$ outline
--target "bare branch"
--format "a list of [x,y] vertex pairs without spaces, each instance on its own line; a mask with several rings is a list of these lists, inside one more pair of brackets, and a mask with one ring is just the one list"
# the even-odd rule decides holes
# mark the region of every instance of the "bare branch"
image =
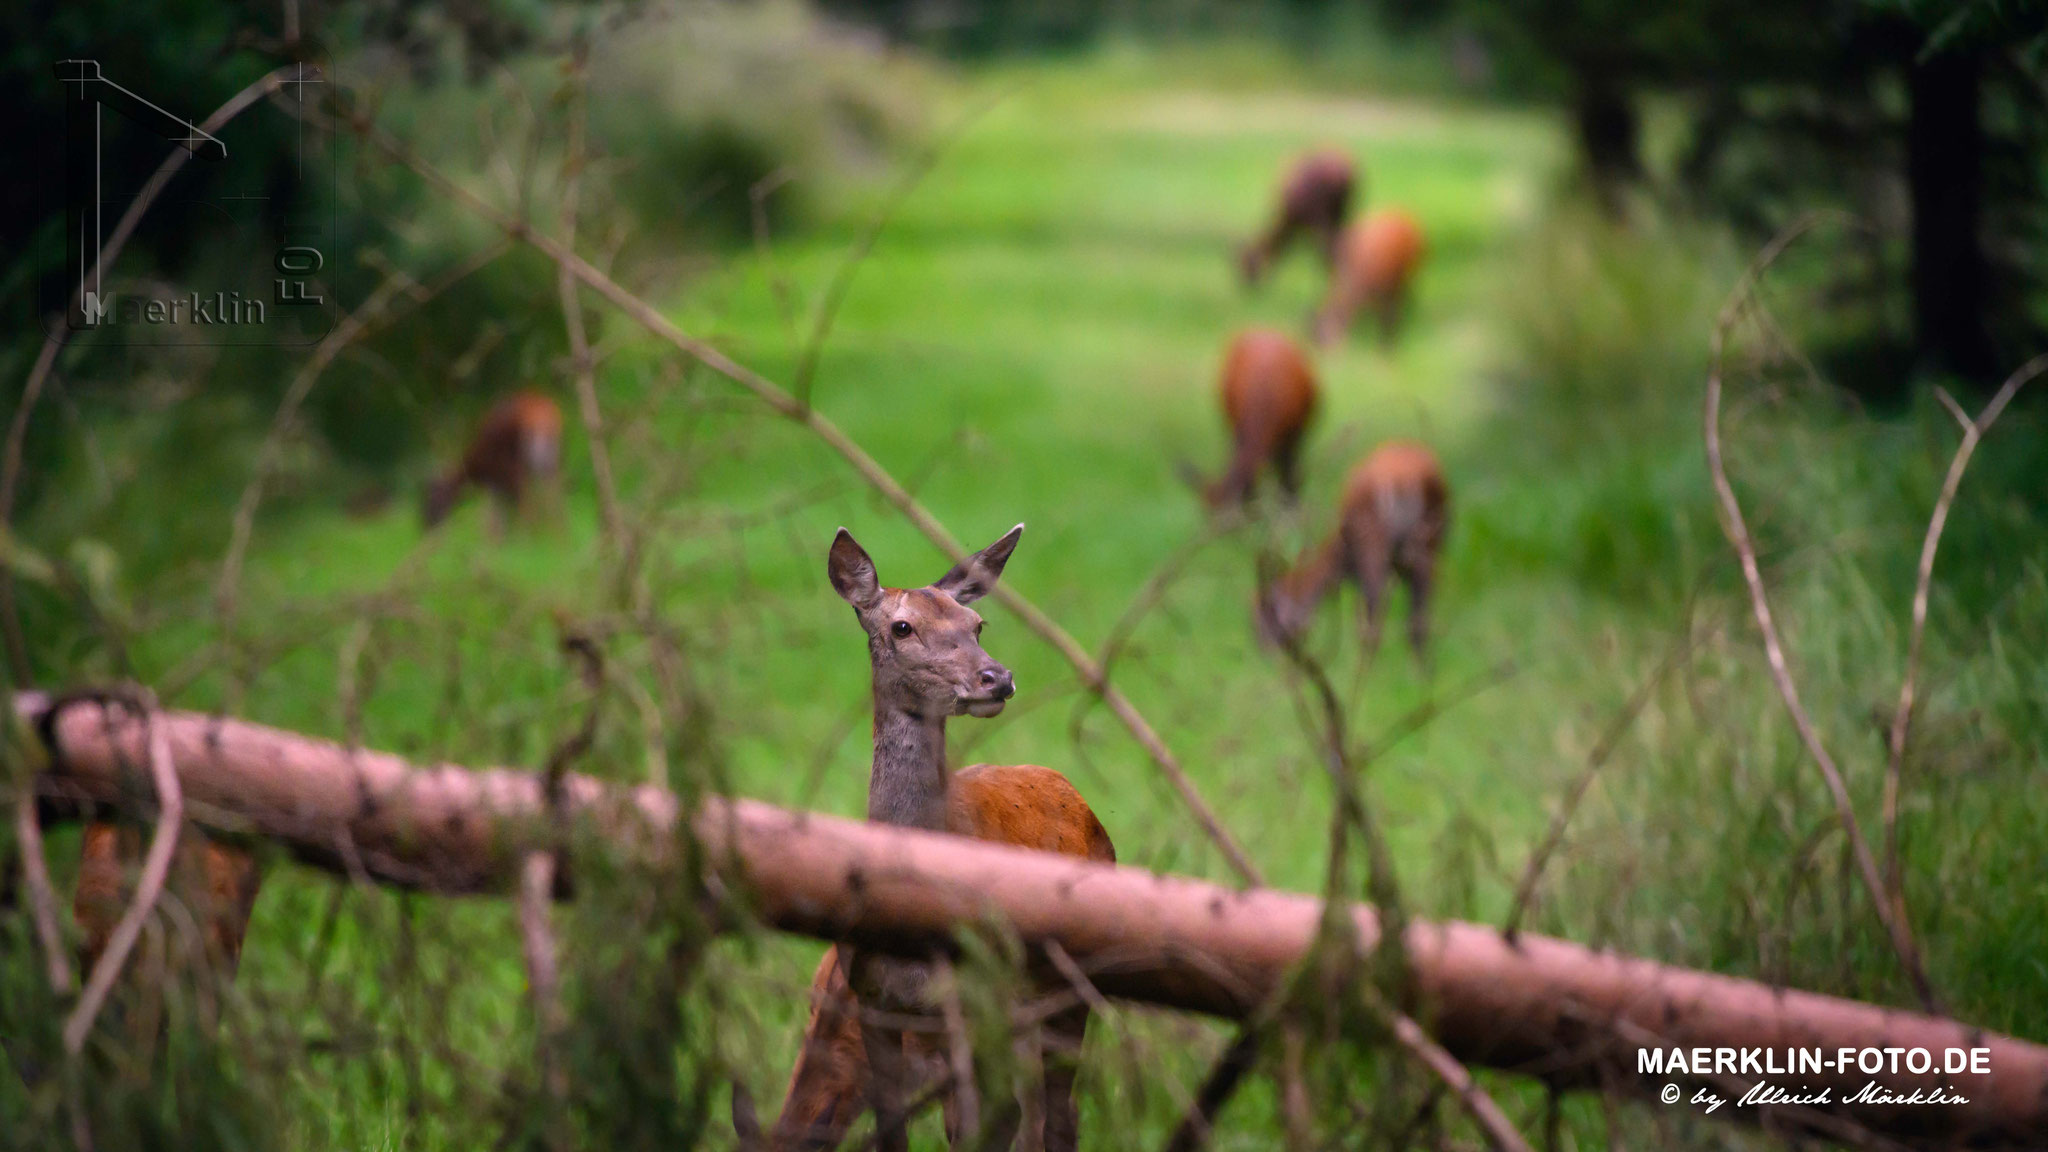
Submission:
[[[0,470],[0,529],[11,529],[28,425],[57,357],[71,337],[67,323],[51,322],[41,349],[25,383],[8,434]],[[88,284],[100,283],[106,270],[112,267],[144,215],[192,155],[184,147],[173,148],[126,209],[97,256],[92,270],[79,280],[67,302],[67,311],[82,299]],[[24,688],[32,682],[31,669],[15,596],[15,580],[11,567],[0,564],[0,637],[4,637],[9,674],[16,685]],[[228,99],[198,126],[212,134],[258,101],[277,90],[298,65],[285,65],[265,75]]]
[[960,1131],[966,1133],[981,1132],[981,1104],[977,1083],[974,1077],[974,1057],[955,969],[948,963],[949,977],[945,982],[941,1008],[947,1044],[949,1070],[955,1086],[955,1099]]
[[[709,344],[683,332],[661,312],[549,237],[506,213],[439,171],[357,111],[348,114],[344,125],[393,162],[411,170],[425,182],[514,239],[530,245],[572,269],[577,278],[654,335],[750,392],[771,410],[808,430],[856,471],[867,484],[953,562],[964,558],[969,551],[886,469],[834,423],[762,375],[742,365]],[[1217,818],[1163,740],[1125,696],[1109,682],[1099,663],[1051,618],[1008,583],[999,584],[992,595],[1065,659],[1085,686],[1100,697],[1167,778],[1234,872],[1248,886],[1263,887],[1262,874]]]
[[1411,1018],[1375,1002],[1376,1009],[1383,1012],[1397,1041],[1450,1089],[1484,1133],[1495,1152],[1531,1152],[1529,1146],[1495,1101],[1474,1080],[1466,1067],[1438,1044]]
[[[854,277],[899,208],[920,185],[954,143],[1005,97],[1000,95],[968,113],[924,150],[901,178],[841,264],[816,307],[810,334],[804,345],[792,379],[791,391],[797,403],[807,408],[812,404],[815,378],[819,359]],[[756,197],[757,215],[762,201]],[[765,220],[758,226],[765,230]]]
[[1563,842],[1565,832],[1599,771],[1619,746],[1621,740],[1669,674],[1691,654],[1695,641],[1690,631],[1682,642],[1673,645],[1651,676],[1641,683],[1610,721],[1586,759],[1584,766],[1553,815],[1544,837],[1528,860],[1501,930],[1511,942],[1516,937],[1547,864]]
[[59,924],[58,907],[49,873],[34,788],[25,786],[16,805],[15,831],[21,859],[23,877],[28,889],[31,913],[38,939],[44,952],[50,986],[58,994],[67,995],[72,991],[74,978]]
[[[565,782],[569,766],[588,751],[595,741],[605,676],[601,653],[593,640],[571,631],[562,637],[561,650],[576,659],[589,698],[580,726],[552,750],[542,770],[542,794],[552,845],[526,853],[520,869],[519,907],[524,955],[535,1012],[538,1051],[543,1088],[551,1102],[550,1123],[556,1124],[568,1099],[568,1074],[558,1048],[568,1018],[560,1001],[559,950],[552,924],[552,903],[563,864],[569,818],[565,801]],[[568,1147],[572,1141],[556,1126],[552,1142],[557,1147]]]
[[521,866],[518,905],[524,959],[535,1013],[538,1059],[543,1089],[551,1103],[550,1112],[555,1114],[568,1098],[567,1072],[559,1057],[557,1041],[567,1021],[560,1001],[558,951],[551,923],[551,909],[557,874],[555,854],[547,851],[528,852]]
[[[594,369],[575,277],[567,261],[557,261],[558,288],[569,346],[571,372],[597,487],[602,528],[615,560],[627,556],[626,538],[594,376]],[[562,250],[571,253],[575,251],[582,175],[586,160],[585,133],[587,99],[584,87],[588,45],[578,40],[570,67],[569,90],[570,114],[561,206]]]
[[165,887],[185,813],[179,774],[173,762],[166,724],[152,697],[143,692],[129,705],[140,709],[145,717],[147,761],[157,797],[157,821],[132,901],[111,933],[106,948],[96,960],[80,998],[63,1029],[65,1050],[74,1056],[81,1052],[97,1017],[122,970],[131,951]]
[[1964,427],[1963,436],[1952,459],[1925,532],[1910,611],[1909,637],[1900,693],[1889,730],[1887,767],[1884,784],[1882,812],[1886,874],[1894,904],[1894,914],[1903,921],[1906,915],[1897,834],[1898,805],[1904,756],[1916,695],[1916,675],[1921,654],[1933,571],[1938,545],[1964,473],[1982,437],[2024,385],[2048,370],[2048,353],[2034,357],[2011,374],[1975,419],[1969,419],[1945,390],[1937,390],[1937,396]]
[[1274,1023],[1275,1010],[1265,1009],[1243,1026],[1211,1067],[1194,1099],[1163,1146],[1163,1152],[1197,1152],[1209,1144],[1216,1117],[1235,1094],[1253,1065]]
[[295,375],[279,405],[257,455],[255,467],[239,499],[215,591],[215,610],[223,633],[234,623],[241,573],[256,514],[283,447],[283,443],[312,389],[342,352],[388,320],[391,301],[404,294],[416,308],[492,262],[509,249],[509,242],[499,241],[424,286],[414,283],[404,272],[391,270],[368,297],[327,334]]
[[[1028,944],[1054,941],[1089,966],[1089,981],[1105,994],[1243,1019],[1278,992],[1321,934],[1327,905],[1315,897],[1264,890],[1239,893],[1208,883],[970,840],[704,796],[690,812],[674,794],[651,788],[626,789],[570,773],[562,782],[567,809],[601,833],[605,847],[649,862],[675,858],[690,835],[719,870],[713,892],[742,884],[768,925],[911,957],[946,951],[960,925],[999,912]],[[1432,1011],[1431,1035],[1447,1052],[1478,1064],[1522,1072],[1538,1064],[1558,1082],[1597,1084],[1606,1073],[1623,1092],[1657,1091],[1663,1079],[1636,1074],[1637,1036],[1649,1032],[1673,1047],[1988,1048],[1993,1077],[1833,1070],[1808,1081],[1835,1094],[1814,1111],[1935,1146],[2034,1147],[2048,1122],[2048,1049],[1935,1017],[1656,964],[1528,933],[1512,946],[1492,926],[1414,921],[1402,946]],[[368,876],[450,891],[503,891],[515,884],[521,859],[545,834],[543,783],[530,773],[440,767],[420,770],[395,757],[214,716],[172,712],[156,716],[196,822],[277,836],[310,862],[339,869],[337,845],[347,842]],[[14,701],[56,745],[38,787],[51,796],[122,803],[125,766],[147,734],[147,724],[86,699],[53,707],[47,698],[25,693]],[[1948,1084],[1969,1101],[1927,1110],[1847,1101],[1870,1080],[1892,1093]],[[1369,906],[1349,905],[1341,915],[1362,954],[1376,947],[1388,928]],[[1764,1113],[1748,1108],[1718,1112],[1757,1121]],[[1798,1127],[1800,1116],[1774,1112],[1773,1118]]]
[[1939,1000],[1925,972],[1908,924],[1898,913],[1856,817],[1844,779],[1805,708],[1789,669],[1761,574],[1756,549],[1726,469],[1720,433],[1723,361],[1726,337],[1752,296],[1763,274],[1791,243],[1823,221],[1824,217],[1809,214],[1785,229],[1760,252],[1738,283],[1718,317],[1711,339],[1711,362],[1704,403],[1704,434],[1707,458],[1725,533],[1737,552],[1773,680],[1805,748],[1821,772],[1851,846],[1857,869],[1901,964],[1924,1007],[1939,1012]]

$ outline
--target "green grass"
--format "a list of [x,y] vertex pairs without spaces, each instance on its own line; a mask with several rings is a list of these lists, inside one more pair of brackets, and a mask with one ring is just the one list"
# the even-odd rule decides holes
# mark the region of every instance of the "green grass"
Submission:
[[[1363,161],[1370,204],[1403,204],[1421,220],[1432,245],[1405,340],[1391,353],[1360,338],[1320,360],[1325,396],[1302,514],[1275,516],[1270,536],[1294,548],[1328,529],[1335,483],[1352,460],[1386,437],[1421,436],[1445,458],[1455,507],[1438,599],[1434,683],[1391,642],[1349,703],[1355,729],[1370,738],[1422,703],[1511,660],[1515,672],[1374,759],[1369,789],[1419,913],[1494,918],[1562,783],[1679,626],[1704,575],[1706,711],[1695,682],[1660,693],[1592,802],[1542,923],[1673,960],[1775,974],[1770,944],[1751,947],[1732,897],[1698,890],[1701,875],[1744,899],[1771,899],[1730,845],[1783,860],[1822,812],[1737,615],[1689,413],[1726,261],[1611,238],[1585,258],[1537,225],[1565,152],[1555,122],[1538,112],[1335,94],[1239,56],[1210,84],[1199,65],[1122,49],[1068,62],[987,67],[941,86],[932,123],[962,127],[861,264],[820,362],[815,401],[973,547],[1022,520],[1030,527],[1005,577],[1095,649],[1148,580],[1203,524],[1176,465],[1220,468],[1226,448],[1213,385],[1223,343],[1250,323],[1300,329],[1319,284],[1302,254],[1257,296],[1236,286],[1229,252],[1263,217],[1277,169],[1300,147],[1337,142]],[[892,585],[930,581],[946,562],[820,445],[606,315],[602,381],[629,506],[662,521],[648,565],[659,618],[685,636],[687,675],[720,768],[740,794],[857,816],[866,785],[866,662],[857,630],[823,574],[832,528],[850,526]],[[555,629],[610,612],[585,446],[573,441],[563,522],[492,543],[475,508],[423,543],[409,503],[356,519],[304,496],[259,526],[238,635],[277,643],[215,666],[178,700],[421,755],[536,765],[578,712]],[[504,907],[351,894],[330,943],[318,940],[327,882],[280,867],[259,905],[241,988],[255,1005],[303,995],[309,964],[329,974],[324,1011],[387,1039],[358,1060],[311,1059],[288,1071],[294,1147],[469,1147],[491,1118],[444,1061],[413,1090],[387,1040],[427,1017],[482,1068],[501,1068],[525,1050],[515,924]],[[1206,547],[1134,633],[1115,674],[1274,885],[1318,886],[1330,796],[1282,670],[1253,644],[1248,611],[1256,530]],[[1836,415],[1797,408],[1799,435],[1752,420],[1755,499],[1800,621],[1824,723],[1868,764],[1859,716],[1884,695],[1897,646],[1899,556],[1911,556],[1943,439],[1878,434]],[[992,605],[985,646],[1018,673],[1021,697],[998,721],[954,721],[956,760],[1045,762],[1076,780],[1130,864],[1228,880],[1229,873],[1134,742],[1082,693],[1057,655]],[[885,199],[880,185],[808,190],[825,222],[746,254],[662,302],[677,322],[779,381],[791,378],[808,312]],[[716,948],[706,980],[745,1023],[698,1043],[701,1060],[730,1059],[771,1104],[795,1049],[799,988],[817,945],[776,940]],[[1217,1042],[1207,1024],[1142,1016],[1091,1063],[1088,1126],[1157,1143]],[[1995,925],[1931,946],[1937,962],[1971,975],[1968,1003],[1993,1006],[2022,972],[1990,957],[2013,940],[1995,908],[2038,883],[2010,868],[1963,885]],[[216,634],[203,595],[212,546],[164,581],[136,664],[146,679],[177,666]],[[1897,996],[1869,933],[1847,912],[1799,938],[1788,973],[1822,985]],[[1970,664],[1934,691],[1937,721],[1966,709],[1964,685],[2021,709],[2039,665],[2003,656]],[[639,780],[646,752],[631,702],[614,694],[589,771]],[[1229,1117],[1221,1147],[1272,1147],[1271,1101],[1254,1091]],[[2040,624],[2026,602],[1973,592],[1972,604],[2006,605],[1985,631],[2023,649]],[[1324,613],[1315,643],[1352,683],[1349,598]],[[1954,808],[2022,829],[2034,818],[1957,776]],[[426,972],[402,973],[392,941],[407,914],[433,952]],[[614,669],[656,690],[644,644],[609,651]],[[1815,558],[1829,506],[1865,537]],[[612,948],[603,923],[573,919],[569,947]],[[2009,1003],[1984,1022],[2038,1030],[2039,1017]],[[1862,947],[1859,976],[1836,979],[1833,946]],[[1881,571],[1855,596],[1834,595],[1873,556]],[[1967,848],[1928,879],[1983,862]],[[677,754],[678,779],[708,763]],[[1797,500],[1808,478],[1828,504]],[[1959,509],[1959,533],[1987,531]]]

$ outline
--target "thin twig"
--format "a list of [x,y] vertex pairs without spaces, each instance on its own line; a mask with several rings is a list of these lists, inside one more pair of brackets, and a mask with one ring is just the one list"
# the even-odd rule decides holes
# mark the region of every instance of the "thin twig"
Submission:
[[280,456],[284,440],[314,386],[343,351],[388,321],[390,302],[403,293],[416,308],[493,262],[509,248],[509,243],[500,240],[426,285],[415,284],[405,273],[393,269],[369,296],[324,338],[290,383],[259,449],[253,472],[239,499],[215,591],[215,610],[223,634],[234,622],[242,569],[257,512]]
[[798,403],[807,408],[812,404],[815,378],[820,356],[855,275],[900,207],[921,184],[950,148],[978,121],[1008,96],[1003,92],[975,108],[943,132],[910,166],[853,246],[828,285],[815,310],[811,329],[792,377],[791,392]]
[[49,875],[35,791],[31,781],[24,787],[16,808],[16,835],[21,858],[23,878],[28,889],[31,914],[38,939],[45,955],[50,986],[58,995],[67,995],[73,990],[74,978],[60,928],[55,894]]
[[135,897],[111,933],[106,948],[96,960],[79,1000],[63,1029],[65,1051],[74,1056],[80,1052],[130,953],[164,889],[174,855],[183,818],[182,790],[171,756],[168,734],[153,697],[142,691],[131,704],[144,710],[147,755],[158,802],[157,821],[138,882]]
[[1376,996],[1368,996],[1367,1003],[1384,1015],[1398,1043],[1450,1089],[1485,1135],[1494,1152],[1532,1152],[1529,1146],[1494,1100],[1477,1083],[1464,1065],[1440,1046],[1411,1018],[1379,1002]]
[[947,1040],[950,1068],[956,1087],[955,1098],[959,1131],[967,1134],[981,1131],[981,1103],[977,1084],[973,1075],[974,1057],[957,979],[955,972],[954,978],[947,981],[941,1007]]
[[1946,391],[1937,389],[1936,395],[1961,424],[1964,433],[1952,459],[1925,533],[1910,610],[1911,620],[1901,690],[1889,730],[1889,749],[1882,808],[1885,873],[1898,917],[1905,918],[1897,823],[1901,772],[1916,695],[1916,676],[1922,649],[1931,583],[1938,545],[1964,473],[1981,438],[2023,386],[2048,369],[2048,353],[2034,357],[2011,374],[1974,420],[1969,418]]
[[[845,461],[874,490],[952,561],[963,559],[969,551],[877,461],[839,427],[765,377],[731,359],[710,344],[686,334],[658,310],[559,244],[446,176],[358,112],[350,112],[345,126],[390,160],[409,169],[434,188],[510,236],[568,265],[580,280],[652,334],[742,387],[779,415],[805,428]],[[1108,679],[1098,662],[1050,617],[1008,583],[1000,583],[992,595],[1065,659],[1085,686],[1100,697],[1174,787],[1199,824],[1243,883],[1255,887],[1265,886],[1260,871],[1225,828],[1150,723]]]
[[545,850],[529,852],[522,862],[518,906],[524,958],[536,1020],[538,1059],[543,1090],[551,1104],[551,1114],[567,1101],[568,1084],[565,1069],[558,1056],[556,1040],[566,1023],[559,995],[558,951],[551,923],[551,907],[556,881],[556,859],[554,853]]
[[[0,472],[0,529],[11,529],[28,424],[59,353],[72,336],[67,321],[51,322],[41,349],[25,383],[9,430]],[[79,281],[67,302],[67,313],[81,301],[88,285],[102,283],[104,272],[112,267],[143,216],[192,155],[185,147],[173,148],[126,209],[97,256],[92,270]],[[13,568],[0,564],[0,636],[4,636],[8,668],[16,687],[27,687],[33,679],[16,600]],[[299,65],[287,65],[271,71],[231,97],[198,126],[211,135],[259,100],[276,91]]]
[[[625,534],[594,377],[594,370],[576,280],[567,262],[557,261],[557,283],[569,346],[572,375],[598,493],[601,522],[606,540],[615,560],[627,556]],[[561,210],[562,249],[575,252],[582,174],[585,163],[585,128],[587,105],[585,93],[586,44],[579,40],[574,50],[568,83],[570,107],[567,150],[564,160],[564,187]]]
[[1209,1143],[1216,1117],[1235,1094],[1253,1065],[1277,1017],[1277,998],[1244,1025],[1211,1067],[1195,1097],[1163,1146],[1163,1152],[1197,1152]]
[[1236,530],[1240,523],[1235,518],[1211,517],[1206,519],[1199,532],[1171,553],[1141,588],[1109,631],[1101,648],[1100,663],[1106,675],[1145,616],[1161,602],[1195,557],[1210,543]]
[[1875,859],[1857,820],[1844,779],[1802,703],[1789,669],[1762,579],[1757,552],[1726,469],[1719,426],[1723,385],[1722,372],[1726,336],[1751,298],[1764,272],[1791,243],[1823,221],[1821,216],[1808,215],[1793,223],[1766,245],[1740,279],[1717,319],[1711,338],[1711,365],[1707,381],[1703,421],[1706,453],[1725,533],[1737,552],[1772,677],[1801,740],[1820,771],[1831,794],[1860,875],[1901,964],[1926,1009],[1939,1013],[1939,1000],[1923,968],[1909,925],[1896,912]]
[[1690,629],[1683,640],[1673,644],[1649,678],[1642,682],[1612,718],[1588,755],[1585,764],[1553,815],[1544,837],[1528,859],[1502,927],[1503,935],[1510,941],[1517,939],[1523,918],[1531,904],[1545,868],[1564,840],[1565,832],[1597,775],[1620,745],[1621,740],[1667,678],[1691,653],[1696,644],[1695,634]]
[[[571,764],[589,751],[596,737],[604,680],[602,656],[594,641],[573,631],[562,638],[561,648],[578,661],[581,677],[590,695],[580,726],[552,750],[544,766],[542,788],[549,828],[549,847],[528,852],[521,865],[519,907],[524,955],[536,1020],[538,1054],[543,1087],[551,1104],[551,1124],[568,1102],[568,1075],[559,1050],[559,1041],[568,1021],[560,1000],[559,950],[552,924],[552,908],[567,835],[564,779]],[[572,1140],[558,1127],[550,1139],[555,1147],[568,1147]]]

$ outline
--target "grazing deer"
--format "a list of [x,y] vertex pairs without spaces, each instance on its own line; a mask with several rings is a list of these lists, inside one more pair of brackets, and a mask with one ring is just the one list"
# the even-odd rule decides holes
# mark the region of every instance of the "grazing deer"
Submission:
[[1280,186],[1274,220],[1264,232],[1239,250],[1239,266],[1244,283],[1249,287],[1259,285],[1271,266],[1299,238],[1307,236],[1327,266],[1336,259],[1338,238],[1350,211],[1356,179],[1355,167],[1349,157],[1335,150],[1320,150],[1299,157],[1289,169]]
[[444,520],[471,484],[495,496],[494,525],[501,526],[507,514],[520,512],[529,484],[553,479],[560,466],[563,413],[553,399],[536,391],[520,391],[501,400],[485,416],[458,464],[431,483],[423,503],[423,521],[430,530]]
[[[1113,863],[1114,845],[1086,802],[1060,772],[1034,765],[976,765],[950,773],[945,762],[945,720],[950,716],[995,717],[1015,691],[1013,675],[980,647],[981,617],[966,606],[992,591],[1022,531],[1022,524],[924,589],[882,588],[867,552],[842,528],[828,553],[831,583],[851,605],[868,638],[874,705],[874,749],[868,806],[870,821],[933,830]],[[941,1061],[945,1038],[902,1029],[903,1015],[936,1019],[929,987],[934,966],[837,946],[826,953],[812,981],[812,1007],[802,1049],[770,1144],[777,1149],[835,1147],[865,1106],[875,1109],[880,1148],[907,1148],[905,1103]],[[1063,1012],[1046,1023],[1055,1048],[1038,1095],[1025,1106],[1043,1132],[1027,1133],[1028,1146],[1071,1152],[1078,1142],[1078,1112],[1073,1080],[1089,1014],[1085,1003]],[[1015,1102],[980,1092],[984,1115],[998,1116],[984,1131],[982,1147],[1007,1148],[1021,1125]],[[762,1136],[749,1099],[735,1087],[733,1119],[743,1147],[759,1147]],[[969,1136],[954,1087],[943,1099],[948,1137],[956,1148]],[[862,1018],[877,1012],[897,1017],[895,1025]]]
[[1370,309],[1377,318],[1382,338],[1390,345],[1398,334],[1412,280],[1428,249],[1420,225],[1403,210],[1388,208],[1373,213],[1345,231],[1324,302],[1313,323],[1318,343],[1326,347],[1341,339],[1362,307]]
[[1259,474],[1270,462],[1285,493],[1291,498],[1299,492],[1298,454],[1303,435],[1318,406],[1318,384],[1309,358],[1289,336],[1270,329],[1252,329],[1239,334],[1227,349],[1220,384],[1221,403],[1234,442],[1231,460],[1224,474],[1206,488],[1205,497],[1211,508],[1248,502]]
[[1307,551],[1295,567],[1259,588],[1255,613],[1260,639],[1269,644],[1293,644],[1302,634],[1319,603],[1347,578],[1356,582],[1360,592],[1359,614],[1363,646],[1368,656],[1378,649],[1388,574],[1397,574],[1409,589],[1408,639],[1418,659],[1427,663],[1428,609],[1436,561],[1448,523],[1448,489],[1435,455],[1419,442],[1395,441],[1383,444],[1351,471],[1346,481],[1336,529],[1324,543]]

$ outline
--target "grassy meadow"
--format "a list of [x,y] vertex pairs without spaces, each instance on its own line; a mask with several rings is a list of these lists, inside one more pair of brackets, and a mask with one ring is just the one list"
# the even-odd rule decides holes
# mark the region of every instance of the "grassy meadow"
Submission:
[[[1311,890],[1321,883],[1331,797],[1286,669],[1254,644],[1248,605],[1260,549],[1297,550],[1329,530],[1337,481],[1378,440],[1417,436],[1438,449],[1453,489],[1452,525],[1437,591],[1434,676],[1424,677],[1392,630],[1377,662],[1358,667],[1349,593],[1325,608],[1314,634],[1367,741],[1431,699],[1443,714],[1373,757],[1367,786],[1417,914],[1498,919],[1529,847],[1611,717],[1682,637],[1695,646],[1650,702],[1589,799],[1534,920],[1539,927],[1684,963],[1896,1000],[1904,989],[1848,877],[1828,807],[1770,693],[1711,503],[1696,424],[1710,319],[1743,261],[1734,243],[1673,225],[1618,235],[1556,206],[1569,157],[1552,114],[1291,76],[1279,57],[1105,49],[1070,59],[980,66],[934,79],[923,96],[935,160],[899,201],[900,155],[839,188],[806,188],[816,222],[763,233],[657,300],[676,323],[779,382],[796,377],[816,306],[880,212],[888,221],[856,269],[816,363],[814,400],[972,547],[1028,524],[1005,578],[1098,651],[1152,578],[1205,530],[1182,469],[1220,470],[1227,450],[1214,385],[1224,342],[1248,324],[1302,331],[1321,271],[1301,252],[1255,295],[1237,285],[1231,249],[1264,220],[1277,170],[1301,148],[1335,143],[1361,160],[1367,205],[1401,204],[1423,223],[1431,248],[1403,339],[1389,350],[1363,333],[1318,359],[1325,401],[1307,453],[1307,494],[1201,546],[1129,632],[1113,672],[1274,886]],[[140,679],[180,683],[172,701],[424,756],[536,766],[582,709],[557,631],[602,624],[614,603],[591,472],[560,364],[538,363],[527,381],[563,396],[572,424],[560,517],[492,540],[480,499],[424,538],[410,494],[367,514],[288,482],[257,528],[232,627],[223,632],[211,585],[224,535],[169,566],[129,657]],[[850,527],[891,585],[927,583],[948,563],[822,446],[592,302],[601,383],[628,515],[646,526],[648,611],[680,638],[692,728],[652,757],[633,692],[607,693],[597,751],[579,768],[618,779],[666,778],[853,817],[862,812],[869,756],[865,649],[823,569],[833,528]],[[504,906],[343,890],[279,860],[258,905],[237,994],[251,1034],[288,1049],[316,1031],[331,1052],[273,1072],[293,1148],[475,1147],[492,1122],[463,1075],[519,1059],[527,1026],[515,922]],[[2000,799],[2039,765],[2043,566],[2035,500],[2011,489],[2032,419],[2023,411],[1987,443],[1959,502],[1927,657],[1930,771],[1908,791],[1906,856],[1933,970],[1973,1021],[2045,1038],[2042,917],[2041,801]],[[1912,559],[1954,432],[1934,405],[1880,422],[1843,409],[1793,372],[1731,396],[1730,438],[1815,709],[1872,814],[1883,760],[1868,717],[1895,693]],[[953,721],[954,761],[1039,762],[1063,769],[1089,798],[1128,864],[1228,881],[1230,873],[1140,750],[1047,646],[991,604],[985,647],[1017,673],[1020,695],[1000,719]],[[716,946],[699,978],[705,1058],[731,1063],[771,1107],[794,1054],[814,943],[769,939]],[[1133,1011],[1096,1030],[1083,1129],[1096,1147],[1158,1144],[1223,1040],[1210,1024]],[[1270,1094],[1255,1085],[1224,1119],[1219,1148],[1280,1147]],[[1727,1138],[1643,1110],[1638,1136],[1704,1148]],[[644,645],[606,653],[625,679],[655,680]],[[279,1002],[352,1023],[349,1030],[262,1017]],[[176,512],[124,496],[120,533]],[[224,525],[241,483],[230,477],[196,519]],[[1502,1081],[1512,1113],[1535,1124],[1541,1097]],[[1570,1130],[1594,1140],[1599,1108],[1575,1101]],[[388,1039],[425,1018],[438,1038],[410,1049]],[[594,919],[565,911],[570,962]],[[706,1138],[726,1140],[721,1102]]]

